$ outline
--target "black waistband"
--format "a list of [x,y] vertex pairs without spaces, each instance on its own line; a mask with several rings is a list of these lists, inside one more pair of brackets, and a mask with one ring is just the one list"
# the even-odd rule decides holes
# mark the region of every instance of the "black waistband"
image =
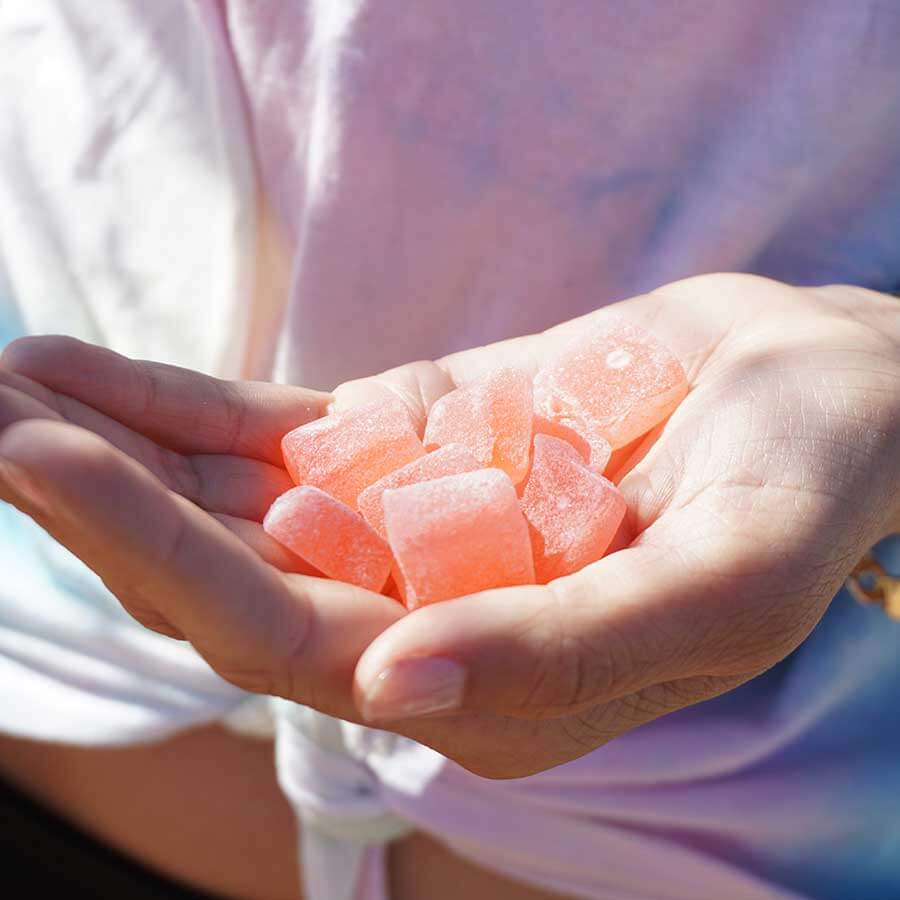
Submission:
[[13,881],[26,889],[5,896],[40,896],[102,900],[216,900],[210,895],[195,892],[160,875],[88,836],[0,778],[0,867],[6,885]]

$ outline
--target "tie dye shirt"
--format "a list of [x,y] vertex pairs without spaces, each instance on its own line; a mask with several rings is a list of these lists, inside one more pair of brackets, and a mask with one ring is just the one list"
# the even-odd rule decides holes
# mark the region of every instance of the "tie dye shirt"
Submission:
[[[718,270],[754,272],[797,283],[848,282],[888,291],[900,285],[900,5],[882,0],[800,0],[540,3],[533,0],[129,0],[107,5],[88,0],[8,0],[0,6],[0,290],[8,331],[67,332],[130,353],[233,376],[273,378],[323,387],[396,364],[535,330],[678,277]],[[900,897],[900,626],[840,594],[806,643],[773,670],[724,696],[648,725],[577,761],[526,780],[487,783],[446,762],[414,791],[379,775],[383,803],[475,861],[550,888],[590,898],[803,897],[836,900]],[[0,705],[0,728],[47,739],[110,743],[142,739],[229,714],[245,700],[189,653],[130,624],[91,575],[6,510],[0,585],[0,684],[15,684],[15,700]],[[883,547],[884,560],[900,572],[900,547]]]

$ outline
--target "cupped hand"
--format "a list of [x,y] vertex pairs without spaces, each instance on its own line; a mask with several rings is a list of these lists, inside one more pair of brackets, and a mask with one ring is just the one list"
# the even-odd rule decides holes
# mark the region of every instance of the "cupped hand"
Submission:
[[260,523],[270,503],[293,484],[281,465],[280,438],[286,431],[322,415],[331,395],[276,384],[225,382],[177,367],[135,361],[67,337],[22,338],[7,347],[0,361],[0,497],[16,505],[94,570],[134,618],[160,634],[189,640],[219,674],[248,691],[293,695],[292,679],[303,680],[304,696],[315,702],[317,684],[327,685],[331,712],[353,715],[351,687],[355,663],[371,639],[403,613],[397,603],[384,597],[356,597],[349,586],[306,576],[313,570],[266,535]]
[[[465,352],[435,363],[417,363],[338,388],[334,404],[341,408],[390,392],[401,396],[421,422],[436,397],[494,367],[511,364],[534,372],[594,319],[616,313],[650,330],[681,358],[692,391],[667,423],[612,462],[631,511],[621,549],[574,575],[543,586],[501,589],[430,606],[406,615],[391,601],[345,585],[277,570],[201,509],[258,519],[259,509],[228,507],[179,489],[153,461],[149,445],[189,454],[277,464],[276,436],[286,423],[259,401],[273,388],[227,388],[246,399],[237,418],[245,429],[209,427],[216,407],[203,377],[178,373],[184,391],[139,390],[135,401],[109,388],[119,367],[136,366],[153,383],[163,370],[60,339],[34,339],[14,344],[4,356],[5,380],[24,377],[78,406],[81,416],[62,415],[102,437],[50,421],[10,425],[0,438],[0,456],[16,466],[7,487],[23,508],[94,568],[139,619],[185,635],[222,675],[251,690],[269,691],[355,721],[367,721],[431,745],[473,771],[492,777],[518,777],[573,759],[658,716],[720,694],[764,671],[796,647],[823,614],[832,595],[865,549],[900,523],[900,306],[892,298],[855,288],[798,289],[754,277],[722,275],[680,282],[537,335]],[[6,419],[36,417],[14,408]],[[317,397],[298,418],[316,414]],[[0,393],[6,409],[14,383]],[[196,415],[207,427],[188,427]]]

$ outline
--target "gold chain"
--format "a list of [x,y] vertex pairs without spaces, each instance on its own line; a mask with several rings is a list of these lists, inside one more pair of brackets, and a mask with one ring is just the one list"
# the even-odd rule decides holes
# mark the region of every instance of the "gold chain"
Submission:
[[853,598],[862,604],[877,604],[892,619],[900,620],[900,577],[889,575],[880,563],[867,553],[855,567],[846,581],[846,585]]

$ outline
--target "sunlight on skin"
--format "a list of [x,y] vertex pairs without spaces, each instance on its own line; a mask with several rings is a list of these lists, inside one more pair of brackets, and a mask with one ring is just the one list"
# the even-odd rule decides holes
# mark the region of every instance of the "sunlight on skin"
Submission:
[[[360,705],[393,668],[399,693],[427,689],[428,657],[453,661],[466,672],[461,711],[391,723],[390,727],[438,749],[476,772],[498,778],[526,774],[574,758],[633,726],[729,689],[777,662],[805,638],[857,557],[898,520],[896,440],[900,429],[898,325],[884,313],[885,298],[867,292],[802,290],[750,276],[705,276],[618,304],[614,312],[648,329],[679,356],[693,388],[663,427],[614,462],[636,536],[626,548],[550,586],[493,590],[403,615],[396,602],[336,583],[276,573],[195,505],[176,503],[160,481],[167,473],[130,463],[151,443],[195,460],[220,452],[275,466],[274,446],[285,429],[289,396],[304,397],[308,416],[393,394],[406,402],[421,428],[429,406],[450,389],[503,364],[533,372],[591,320],[589,316],[536,335],[401,368],[338,388],[333,398],[275,386],[215,387],[201,377],[151,366],[135,370],[119,357],[55,338],[15,344],[4,356],[5,366],[53,391],[64,392],[127,430],[132,452],[106,420],[86,424],[120,449],[54,422],[13,424],[0,439],[0,453],[21,466],[55,507],[83,510],[83,532],[76,536],[61,515],[35,518],[120,589],[126,607],[161,618],[185,634],[220,673],[244,687],[277,693],[358,722]],[[130,371],[131,384],[162,384],[150,406],[106,389],[115,369]],[[149,513],[135,521],[104,505],[106,491]],[[183,429],[196,411],[184,397],[205,397],[199,429]],[[73,362],[89,354],[93,376],[72,381]],[[215,559],[212,576],[199,582],[192,570]],[[510,741],[523,749],[510,759]],[[234,406],[243,411],[236,431]],[[225,419],[216,421],[217,397]],[[174,546],[166,527],[180,535]]]

